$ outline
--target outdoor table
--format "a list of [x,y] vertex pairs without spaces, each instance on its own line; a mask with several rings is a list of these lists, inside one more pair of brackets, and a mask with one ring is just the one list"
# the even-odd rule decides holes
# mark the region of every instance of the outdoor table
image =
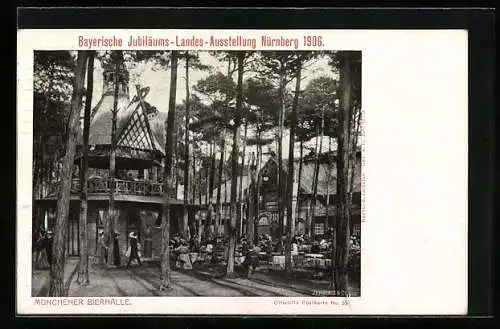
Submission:
[[319,266],[319,262],[323,257],[323,255],[321,254],[306,254],[304,257],[304,259],[303,266],[307,268],[316,268]]
[[322,258],[325,256],[322,254],[305,254],[305,258],[313,258],[317,259],[318,258]]
[[273,267],[278,268],[284,268],[285,264],[285,256],[277,255],[279,256],[273,256],[272,263]]
[[267,263],[269,261],[269,257],[267,253],[265,252],[258,252],[258,255],[259,261],[263,263]]
[[299,253],[299,255],[292,255],[292,262],[293,266],[299,268],[303,266],[304,262],[304,255]]
[[326,269],[332,266],[332,260],[330,259],[318,259],[318,260],[317,264],[316,264],[318,268],[322,269]]
[[304,245],[306,244],[299,246],[299,251],[306,252],[310,251],[312,246],[313,245]]

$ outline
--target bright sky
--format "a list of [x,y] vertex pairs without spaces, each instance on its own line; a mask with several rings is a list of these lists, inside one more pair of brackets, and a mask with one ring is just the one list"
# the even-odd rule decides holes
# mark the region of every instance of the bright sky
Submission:
[[[168,112],[169,85],[170,77],[170,68],[163,70],[154,70],[153,65],[148,62],[139,63],[135,68],[130,70],[130,86],[131,96],[135,95],[135,84],[139,83],[143,86],[150,86],[150,91],[146,100],[163,112]],[[327,59],[318,59],[306,66],[302,73],[303,78],[302,89],[314,78],[320,76],[328,76],[335,77],[327,63]],[[214,67],[213,72],[219,71],[227,75],[227,62],[220,62],[206,51],[199,51],[200,63]],[[179,59],[176,102],[181,104],[185,98],[186,91],[185,84],[185,70],[184,61]],[[94,86],[93,105],[97,104],[102,93],[102,69],[99,62],[96,60],[94,72]],[[198,71],[190,69],[189,80],[189,84],[191,88],[200,80],[205,78],[211,73],[208,71]],[[289,86],[293,88],[294,84],[292,81]],[[236,79],[236,73],[232,76]]]
[[[144,87],[150,87],[150,91],[146,98],[149,103],[157,107],[160,112],[168,112],[170,69],[164,70],[154,70],[152,63],[140,63],[134,68],[130,70],[130,97],[134,96],[136,90],[135,85],[137,83]],[[300,87],[304,89],[311,80],[320,76],[328,76],[337,78],[328,65],[327,59],[321,58],[307,64],[304,68],[302,74],[303,80]],[[100,99],[102,94],[103,82],[102,69],[100,63],[96,60],[94,72],[94,92],[92,102],[94,107]],[[199,56],[202,64],[213,66],[213,72],[219,71],[227,75],[227,62],[219,62],[215,57],[204,51],[200,51]],[[179,60],[176,102],[181,104],[185,98],[186,91],[185,84],[185,68],[183,60]],[[191,88],[200,80],[205,78],[212,72],[206,71],[202,71],[190,70],[189,77],[189,84]],[[283,144],[283,158],[288,158],[289,131],[285,129]],[[323,152],[327,151],[329,146],[328,140],[326,137],[323,142]],[[296,142],[295,152],[295,156],[299,157],[299,144]],[[252,148],[247,148],[247,157],[256,150]],[[315,138],[307,143],[307,146],[314,147]],[[276,151],[275,143],[269,146],[269,150]],[[295,83],[292,81],[289,85],[290,88],[294,88]],[[335,148],[333,142],[331,147]],[[236,73],[234,77],[236,80]]]

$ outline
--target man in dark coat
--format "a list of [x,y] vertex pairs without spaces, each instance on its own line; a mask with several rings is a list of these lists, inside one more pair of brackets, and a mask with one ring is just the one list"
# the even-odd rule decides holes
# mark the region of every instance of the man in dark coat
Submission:
[[114,265],[116,266],[120,266],[121,261],[120,260],[120,254],[118,237],[119,233],[118,232],[114,232],[113,235],[113,257]]
[[47,259],[50,267],[52,263],[52,258],[53,252],[52,254],[53,248],[52,250],[53,244],[53,235],[52,231],[47,231],[45,238],[43,242],[43,246],[45,250],[47,255]]
[[246,254],[244,254],[245,258],[242,264],[244,271],[244,272],[247,277],[251,275],[259,265],[259,259],[258,254],[253,245],[249,245]]
[[128,268],[130,265],[132,260],[136,260],[138,263],[140,267],[141,265],[141,261],[139,255],[138,241],[138,237],[136,233],[132,232],[130,235],[130,253],[128,263],[126,267]]

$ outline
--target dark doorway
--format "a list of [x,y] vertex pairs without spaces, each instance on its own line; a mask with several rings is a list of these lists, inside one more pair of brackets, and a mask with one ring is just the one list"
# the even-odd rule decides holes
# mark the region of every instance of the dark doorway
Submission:
[[140,244],[141,240],[140,223],[140,214],[138,210],[134,209],[129,209],[126,211],[127,215],[127,228],[126,233],[127,237],[127,241],[131,241],[130,240],[129,234],[132,232],[136,232],[138,236],[138,240]]
[[72,212],[70,212],[69,216],[69,220],[67,230],[67,238],[66,245],[68,256],[79,256],[79,234],[78,215],[76,215]]

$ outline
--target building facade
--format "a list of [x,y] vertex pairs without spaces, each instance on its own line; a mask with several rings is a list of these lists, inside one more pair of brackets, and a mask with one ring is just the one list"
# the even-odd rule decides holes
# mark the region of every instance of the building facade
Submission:
[[[313,237],[318,238],[325,237],[335,226],[336,165],[334,160],[330,163],[324,159],[320,161],[317,181],[315,204],[313,209],[314,191],[314,178],[316,162],[314,159],[304,159],[301,164],[299,160],[294,161],[294,179],[292,207],[293,211],[290,217],[294,224],[293,231],[297,234],[309,234]],[[271,157],[262,166],[258,172],[255,181],[260,183],[258,201],[258,213],[256,225],[257,234],[268,234],[275,237],[279,237],[279,209],[280,195],[278,173],[279,164],[275,157]],[[361,226],[361,152],[357,151],[353,175],[351,220],[350,225],[350,233],[360,236]],[[248,207],[249,201],[248,195],[252,184],[249,176],[245,175],[238,178],[238,184],[243,183],[242,221],[237,223],[237,229],[240,234],[248,234],[249,215],[255,219],[255,215],[250,212]],[[223,235],[226,224],[230,219],[230,179],[225,179],[221,185],[221,214],[219,224],[219,235]],[[288,161],[284,159],[282,167],[284,182],[281,199],[286,200],[286,181]],[[288,217],[285,200],[283,201],[284,225],[288,225]],[[216,207],[216,191],[214,190],[212,204]],[[206,217],[205,210],[201,215]]]
[[[123,63],[117,77],[114,67],[104,67],[103,80],[103,95],[91,113],[89,136],[88,179],[87,183],[88,193],[88,238],[90,258],[99,261],[99,233],[103,232],[108,218],[111,181],[109,176],[110,158],[112,147],[111,137],[114,102],[115,81],[118,81],[118,92],[116,120],[115,178],[114,183],[115,188],[114,197],[117,216],[116,229],[122,261],[125,261],[125,253],[129,244],[129,233],[133,231],[138,233],[140,242],[143,247],[143,255],[145,259],[155,259],[160,257],[161,247],[161,212],[163,201],[163,165],[165,138],[165,115],[144,100],[149,88],[137,88],[137,94],[131,98],[129,91],[129,75]],[[78,224],[80,205],[80,186],[79,169],[82,157],[82,137],[80,134],[73,174],[66,246],[66,251],[69,256],[79,256],[79,241],[80,237]],[[48,192],[35,200],[33,222],[34,231],[39,228],[53,231],[55,220],[60,181],[52,181]],[[172,195],[170,202],[172,218],[171,230],[174,234],[179,231],[183,209],[182,202]]]

